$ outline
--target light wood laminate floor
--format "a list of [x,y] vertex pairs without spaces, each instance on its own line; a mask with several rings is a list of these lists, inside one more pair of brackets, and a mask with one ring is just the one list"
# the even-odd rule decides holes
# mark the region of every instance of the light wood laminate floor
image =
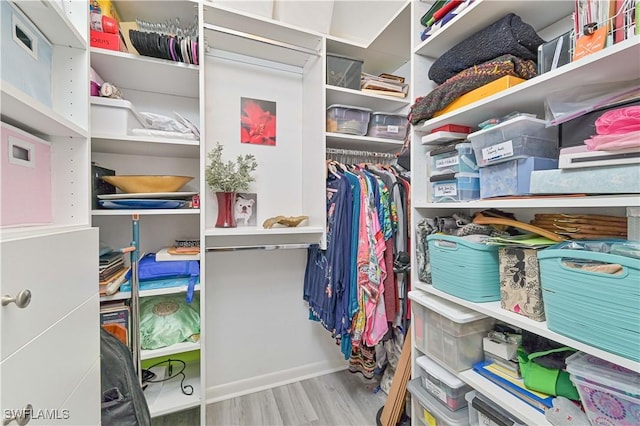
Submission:
[[[207,406],[207,424],[218,426],[266,426],[289,425],[338,426],[375,426],[377,412],[386,402],[386,394],[381,391],[374,393],[377,382],[364,379],[360,374],[354,374],[345,370],[216,403]],[[199,425],[199,408],[152,419],[153,426]]]

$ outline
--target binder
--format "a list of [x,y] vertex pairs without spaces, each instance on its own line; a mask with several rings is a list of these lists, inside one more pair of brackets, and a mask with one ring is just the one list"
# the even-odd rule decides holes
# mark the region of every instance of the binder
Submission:
[[513,395],[527,403],[537,410],[543,413],[546,408],[551,408],[554,397],[549,395],[527,389],[524,385],[524,381],[521,379],[514,378],[491,368],[492,361],[482,361],[473,365],[473,370]]

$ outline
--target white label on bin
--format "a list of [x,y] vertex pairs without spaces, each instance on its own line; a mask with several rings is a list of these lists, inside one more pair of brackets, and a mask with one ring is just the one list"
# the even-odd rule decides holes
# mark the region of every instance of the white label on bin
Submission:
[[482,149],[482,159],[488,162],[512,156],[514,155],[513,148],[512,139],[499,144],[493,145],[489,147]]
[[387,133],[399,133],[399,126],[395,125],[387,125]]
[[457,187],[456,183],[445,183],[443,184],[438,184],[434,185],[434,192],[435,196],[439,197],[448,196],[456,196],[457,194]]
[[431,394],[435,396],[441,400],[446,404],[447,402],[447,398],[446,393],[442,391],[439,387],[430,381],[426,380],[427,389]]
[[488,417],[488,416],[481,412],[478,412],[479,416],[479,425],[482,426],[501,426],[495,422]]
[[449,166],[458,165],[459,163],[459,157],[456,155],[446,158],[444,158],[436,160],[435,165],[436,163],[436,168],[440,169],[441,168],[445,168]]

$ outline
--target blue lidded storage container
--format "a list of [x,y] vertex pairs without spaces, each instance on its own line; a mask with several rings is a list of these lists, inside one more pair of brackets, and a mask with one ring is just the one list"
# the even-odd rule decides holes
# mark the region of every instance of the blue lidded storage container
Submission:
[[433,287],[460,298],[474,302],[500,301],[500,282],[498,252],[499,246],[477,243],[461,237],[437,234],[432,234],[427,237],[431,267]]
[[479,172],[480,180],[480,197],[484,199],[493,197],[515,195],[525,195],[531,193],[530,188],[531,175],[534,170],[545,170],[557,168],[558,161],[554,159],[541,158],[535,157],[530,157],[504,162],[486,167],[480,168]]
[[432,184],[433,198],[434,202],[453,202],[475,200],[480,198],[480,179],[478,173],[457,173],[430,177]]

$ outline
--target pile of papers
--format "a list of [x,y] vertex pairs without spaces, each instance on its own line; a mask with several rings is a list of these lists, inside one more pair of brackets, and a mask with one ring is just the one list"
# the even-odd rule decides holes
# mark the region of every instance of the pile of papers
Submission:
[[388,76],[377,76],[365,73],[361,73],[361,90],[366,93],[405,98],[408,92],[408,84],[404,83],[404,79],[402,77]]

